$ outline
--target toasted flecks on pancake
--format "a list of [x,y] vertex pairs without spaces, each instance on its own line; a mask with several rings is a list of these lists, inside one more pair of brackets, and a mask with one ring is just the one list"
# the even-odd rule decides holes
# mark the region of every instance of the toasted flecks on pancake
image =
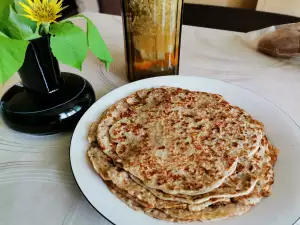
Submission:
[[173,200],[182,202],[190,204],[199,204],[209,200],[212,198],[230,198],[237,197],[250,194],[253,190],[257,183],[259,179],[260,174],[262,171],[263,167],[262,163],[266,148],[268,148],[268,143],[263,141],[259,150],[249,161],[245,161],[239,164],[236,171],[224,181],[224,184],[219,187],[208,193],[196,196],[177,195],[173,195],[165,193],[159,190],[150,188],[146,186],[137,178],[130,174],[131,179],[142,186],[148,190],[154,195],[159,198],[166,200]]
[[[93,166],[98,174],[105,180],[110,182],[115,188],[126,192],[127,194],[144,203],[144,207],[153,208],[187,208],[188,205],[179,201],[173,201],[160,199],[158,198],[145,188],[134,182],[130,177],[126,171],[113,165],[112,163],[103,152],[101,152],[99,148],[90,148],[88,151],[88,156]],[[225,198],[216,199],[215,199],[204,201],[194,205],[190,208],[196,211],[208,206],[217,202],[224,201],[229,201]]]
[[126,204],[133,209],[139,211],[144,211],[148,215],[158,219],[165,220],[173,222],[180,222],[203,221],[207,221],[218,220],[227,218],[238,215],[242,215],[250,210],[251,206],[243,205],[235,205],[230,203],[226,204],[227,200],[224,204],[217,205],[218,201],[214,203],[209,207],[203,208],[203,210],[197,211],[190,211],[178,208],[173,209],[161,208],[163,209],[153,208],[149,208],[145,207],[144,203],[133,197],[129,195],[125,192],[121,190],[110,184],[107,184],[110,191]]
[[258,150],[260,142],[263,136],[263,125],[240,108],[232,106],[218,95],[201,92],[194,92],[176,88],[166,88],[145,89],[121,100],[107,109],[99,122],[97,136],[98,143],[105,153],[116,161],[122,163],[123,168],[141,180],[146,186],[164,191],[165,193],[174,194],[197,195],[206,193],[220,186],[226,178],[234,172],[238,161],[245,160],[253,155]]
[[243,110],[226,102],[222,96],[208,93],[189,91],[177,88],[162,87],[162,88],[145,89],[137,92],[109,107],[101,116],[99,120],[90,126],[88,136],[91,146],[87,153],[88,158],[95,170],[103,179],[110,191],[132,208],[136,210],[141,210],[152,217],[174,222],[205,221],[222,219],[245,213],[264,198],[271,195],[271,187],[274,181],[274,172],[273,168],[279,152],[269,141],[265,136],[263,124],[255,120]]
[[[114,165],[112,160],[108,157],[98,148],[93,147],[89,149],[88,156],[94,167],[97,172],[101,175],[104,180],[109,180],[118,188],[127,192],[129,195],[134,196],[141,201],[150,208],[188,208],[192,211],[200,210],[214,203],[221,201],[226,201],[230,198],[236,198],[242,196],[249,195],[253,190],[253,189],[257,188],[256,181],[254,183],[250,183],[250,190],[246,189],[247,190],[240,189],[240,191],[238,186],[234,188],[229,186],[224,188],[218,187],[215,191],[198,196],[190,197],[192,196],[173,196],[169,194],[163,194],[169,198],[161,198],[160,199],[161,195],[157,196],[142,185],[138,182],[135,182],[131,175],[126,171]],[[259,155],[263,151],[262,147],[255,155]],[[250,172],[253,174],[256,172],[252,169]],[[232,184],[235,182],[231,180]],[[255,196],[249,196],[253,198]],[[252,165],[255,167],[256,165]]]

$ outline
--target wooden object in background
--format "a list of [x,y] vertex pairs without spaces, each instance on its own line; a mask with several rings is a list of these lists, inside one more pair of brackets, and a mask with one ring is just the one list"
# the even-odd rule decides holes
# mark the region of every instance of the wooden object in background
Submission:
[[210,5],[227,7],[242,8],[254,9],[256,8],[257,0],[185,0],[184,3],[199,4]]
[[257,6],[256,10],[261,11],[271,12],[289,15],[300,17],[300,1],[298,0],[258,0]]
[[300,19],[296,17],[289,16],[272,13],[260,12],[248,9],[243,9],[224,7],[203,5],[193,4],[185,4],[184,9],[183,24],[188,25],[204,27],[218,29],[235,31],[242,32],[247,32],[260,29],[274,25],[298,22]]
[[100,9],[100,12],[103,13],[115,15],[121,15],[121,0],[98,0],[99,5]]

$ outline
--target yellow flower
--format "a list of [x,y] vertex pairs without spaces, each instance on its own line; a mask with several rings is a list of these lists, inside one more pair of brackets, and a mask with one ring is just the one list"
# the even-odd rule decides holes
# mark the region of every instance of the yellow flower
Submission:
[[26,0],[27,4],[22,3],[24,2],[18,2],[27,14],[25,15],[24,16],[38,23],[38,24],[45,23],[50,23],[54,22],[63,15],[60,14],[62,10],[66,8],[67,7],[62,7],[63,0]]

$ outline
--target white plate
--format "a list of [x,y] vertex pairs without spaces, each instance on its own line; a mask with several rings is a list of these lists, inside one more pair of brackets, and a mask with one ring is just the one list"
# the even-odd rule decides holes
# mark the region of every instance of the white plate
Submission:
[[[214,225],[290,225],[295,224],[300,215],[300,129],[291,119],[291,118],[276,106],[265,99],[249,91],[237,86],[231,84],[216,80],[198,77],[178,76],[168,76],[148,79],[139,81],[125,85],[109,93],[96,102],[86,113],[79,122],[74,133],[71,144],[70,156],[73,173],[78,184],[83,193],[88,200],[99,212],[113,223],[117,225],[154,225],[171,224],[171,223],[154,219],[146,215],[141,212],[137,212],[131,209],[112,194],[109,191],[98,175],[93,171],[86,158],[86,152],[88,148],[87,134],[89,126],[92,122],[96,121],[103,111],[117,101],[140,89],[153,87],[166,86],[179,87],[191,90],[203,91],[221,94],[232,104],[240,107],[246,110],[255,118],[263,122],[265,125],[267,135],[273,144],[281,150],[275,170],[275,183],[273,187],[273,195],[262,202],[245,215],[215,222],[210,223]],[[199,222],[192,222],[193,225],[202,224]]]

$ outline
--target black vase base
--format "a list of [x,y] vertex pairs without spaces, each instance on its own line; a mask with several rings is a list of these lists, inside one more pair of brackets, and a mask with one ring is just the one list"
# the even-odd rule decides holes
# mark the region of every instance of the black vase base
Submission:
[[1,112],[4,122],[12,129],[20,132],[38,135],[43,135],[52,134],[64,131],[69,131],[75,128],[76,125],[82,116],[95,101],[95,94],[91,85],[87,80],[77,75],[69,73],[62,73],[61,76],[63,81],[57,91],[49,94],[42,94],[26,89],[21,83],[13,86],[5,93],[1,100]]

